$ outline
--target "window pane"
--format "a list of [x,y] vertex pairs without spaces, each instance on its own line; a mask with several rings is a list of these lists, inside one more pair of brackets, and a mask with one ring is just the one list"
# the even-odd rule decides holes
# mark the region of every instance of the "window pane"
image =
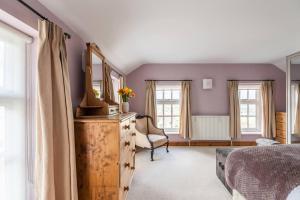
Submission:
[[175,104],[171,105],[173,106],[173,116],[176,115],[180,115],[179,104]]
[[256,92],[258,91],[254,90],[250,90],[248,91],[249,93],[249,99],[256,99]]
[[30,171],[32,162],[25,163],[26,159],[25,145],[26,139],[26,123],[27,121],[25,112],[26,104],[26,57],[26,44],[22,37],[18,34],[15,34],[2,26],[0,26],[0,55],[0,83],[0,103],[1,101],[0,109],[0,199],[25,199],[26,193],[26,183],[27,181],[25,172]]
[[172,104],[164,104],[164,115],[168,115],[171,116],[171,108]]
[[241,128],[243,129],[248,128],[248,124],[247,117],[241,117]]
[[159,128],[163,128],[163,117],[157,117],[157,127]]
[[249,107],[249,116],[256,116],[256,105],[254,104],[250,104],[248,105]]
[[165,117],[164,120],[164,128],[171,128],[172,126],[171,121],[171,117]]
[[173,117],[173,123],[172,128],[179,128],[179,117]]
[[241,116],[243,116],[248,115],[247,104],[241,104],[240,107],[240,112]]
[[156,91],[156,99],[163,99],[163,91]]
[[0,88],[3,87],[4,83],[4,42],[0,41]]
[[157,104],[157,115],[163,115],[163,104]]
[[247,93],[249,92],[246,90],[239,90],[239,98],[242,99],[248,99]]
[[256,128],[256,117],[250,117],[248,118],[249,122],[249,128]]
[[181,99],[180,98],[180,91],[178,90],[173,90],[172,93],[172,99],[177,100]]
[[4,106],[0,106],[0,156],[3,153],[4,149],[4,145],[5,137],[4,132],[5,134],[5,108]]
[[171,99],[171,90],[165,90],[164,93],[164,99]]

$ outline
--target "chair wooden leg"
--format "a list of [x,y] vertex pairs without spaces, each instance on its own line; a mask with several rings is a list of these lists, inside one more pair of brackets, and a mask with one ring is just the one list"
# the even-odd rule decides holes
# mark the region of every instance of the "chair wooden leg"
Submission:
[[151,148],[151,161],[154,161],[153,156],[154,152],[154,148]]
[[169,142],[167,142],[166,146],[166,150],[168,154],[169,152],[169,148],[168,150],[169,146]]

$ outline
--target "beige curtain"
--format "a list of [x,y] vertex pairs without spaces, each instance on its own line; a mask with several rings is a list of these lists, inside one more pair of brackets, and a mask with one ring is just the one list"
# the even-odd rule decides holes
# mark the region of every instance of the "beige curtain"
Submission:
[[192,134],[191,114],[191,82],[189,81],[182,81],[181,84],[181,90],[180,109],[180,127],[179,131],[180,135],[184,137],[185,138],[191,138]]
[[36,199],[41,200],[77,200],[76,162],[72,106],[70,90],[69,71],[68,73],[67,55],[64,34],[61,28],[50,22],[46,21],[39,21],[39,44],[38,67],[37,116],[36,154],[35,173],[35,183]]
[[147,115],[153,118],[154,125],[156,125],[157,120],[156,117],[156,82],[154,81],[146,81],[146,94],[145,111],[145,115]]
[[296,104],[295,111],[291,111],[294,112],[295,112],[295,120],[294,122],[293,133],[299,134],[300,132],[300,83],[297,83],[295,86],[295,97],[293,98],[296,98]]
[[263,125],[264,129],[263,132],[263,136],[267,138],[275,138],[276,136],[275,108],[273,89],[273,81],[263,81],[261,87],[262,95],[263,115]]
[[106,63],[104,61],[104,89],[105,101],[108,102],[113,101],[115,100],[113,86],[111,75],[111,71],[112,71],[110,66]]
[[228,81],[229,97],[230,115],[230,136],[233,140],[234,139],[240,138],[241,134],[240,119],[240,107],[238,89],[238,81]]

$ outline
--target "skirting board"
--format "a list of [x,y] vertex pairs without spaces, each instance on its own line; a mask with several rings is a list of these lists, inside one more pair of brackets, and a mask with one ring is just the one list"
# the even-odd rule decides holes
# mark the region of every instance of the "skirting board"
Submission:
[[256,146],[256,142],[254,141],[232,141],[232,144],[231,141],[222,141],[204,140],[192,140],[190,141],[170,141],[170,146]]

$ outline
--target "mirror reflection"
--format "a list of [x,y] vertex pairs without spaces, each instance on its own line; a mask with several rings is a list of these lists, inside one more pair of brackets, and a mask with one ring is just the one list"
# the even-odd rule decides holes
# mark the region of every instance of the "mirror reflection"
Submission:
[[122,84],[121,82],[122,76],[117,73],[118,72],[112,71],[111,74],[112,83],[114,96],[114,100],[113,98],[114,102],[115,102],[119,104],[120,102],[120,96],[118,94],[119,89],[122,88]]
[[103,78],[102,63],[102,59],[99,57],[94,53],[92,53],[92,85],[94,94],[97,99],[101,99],[102,100],[104,98],[103,93]]
[[290,112],[290,133],[291,133],[290,137],[291,143],[300,143],[300,54],[299,56],[293,57],[290,61]]

